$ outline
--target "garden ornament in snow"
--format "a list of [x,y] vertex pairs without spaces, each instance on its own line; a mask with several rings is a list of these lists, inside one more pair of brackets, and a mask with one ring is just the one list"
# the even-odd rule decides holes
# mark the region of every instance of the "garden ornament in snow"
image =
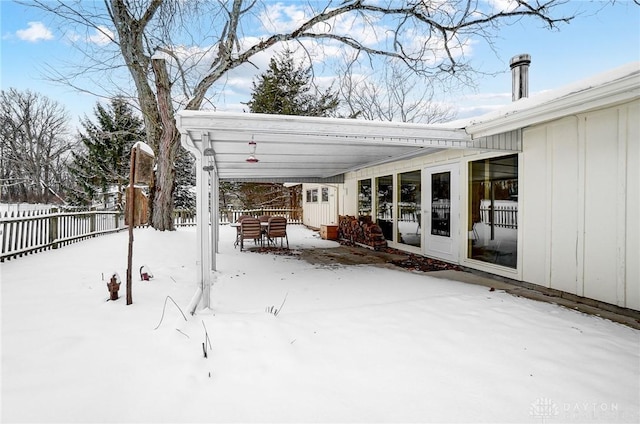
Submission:
[[145,281],[149,281],[153,276],[148,266],[144,265],[140,268],[140,274],[141,280]]
[[120,286],[121,283],[119,275],[117,272],[114,272],[111,277],[109,282],[107,283],[107,287],[110,293],[110,300],[117,300],[118,298],[118,293]]

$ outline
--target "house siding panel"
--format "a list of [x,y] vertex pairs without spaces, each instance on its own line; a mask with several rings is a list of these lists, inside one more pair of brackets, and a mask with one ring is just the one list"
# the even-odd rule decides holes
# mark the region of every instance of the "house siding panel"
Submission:
[[579,263],[577,250],[578,246],[578,216],[580,209],[578,205],[579,182],[578,177],[578,118],[570,117],[548,125],[548,140],[551,157],[550,175],[551,205],[549,212],[551,217],[550,240],[550,284],[553,288],[572,293],[578,293],[578,271]]
[[626,289],[625,293],[626,307],[640,311],[640,119],[640,103],[634,103],[628,109],[625,116],[627,133],[626,168],[627,172],[626,231],[625,249],[626,257]]
[[621,303],[617,296],[617,253],[618,248],[617,231],[618,209],[621,205],[617,194],[619,181],[618,174],[618,108],[591,113],[584,116],[585,134],[585,159],[584,252],[584,296],[615,304]]
[[519,190],[522,207],[520,214],[520,220],[522,227],[522,232],[523,280],[548,287],[550,282],[549,272],[548,229],[549,225],[547,212],[550,208],[550,202],[547,193],[547,180],[548,176],[547,165],[547,132],[545,127],[538,127],[524,131],[523,156],[523,168],[520,173]]

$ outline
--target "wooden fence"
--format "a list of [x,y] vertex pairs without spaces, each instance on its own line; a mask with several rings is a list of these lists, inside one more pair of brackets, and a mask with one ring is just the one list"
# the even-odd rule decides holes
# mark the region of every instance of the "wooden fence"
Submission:
[[[47,210],[12,212],[6,212],[0,216],[0,262],[28,254],[50,249],[56,249],[71,243],[100,235],[119,231],[125,229],[124,214],[120,212],[102,211],[87,211],[65,212],[51,209]],[[302,209],[262,209],[221,211],[219,224],[227,224],[231,222],[235,222],[240,215],[277,215],[287,217],[289,224],[302,224]],[[174,223],[176,227],[196,225],[196,213],[184,210],[175,210],[174,215]]]
[[27,254],[60,247],[84,239],[125,229],[123,214],[118,212],[98,211],[62,212],[55,209],[50,210],[30,211],[5,213],[0,219],[0,236],[1,240],[0,253],[0,262]]
[[[219,224],[223,225],[236,222],[241,215],[248,215],[258,217],[263,215],[280,216],[286,217],[289,224],[302,224],[302,208],[259,208],[257,209],[248,209],[220,210],[219,215]],[[173,212],[175,217],[174,224],[176,227],[185,226],[196,226],[196,218],[195,213],[187,210],[177,210]]]
[[280,216],[286,217],[289,224],[302,224],[303,218],[302,208],[259,208],[255,209],[233,210],[220,210],[219,217],[219,224],[228,224],[236,221],[242,215],[248,215],[258,217],[263,215]]

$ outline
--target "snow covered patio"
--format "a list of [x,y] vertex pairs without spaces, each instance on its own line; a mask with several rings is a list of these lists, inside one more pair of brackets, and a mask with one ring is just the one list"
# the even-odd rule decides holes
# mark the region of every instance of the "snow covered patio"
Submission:
[[[233,248],[234,228],[221,228],[217,278],[212,289],[212,309],[185,318],[167,295],[185,312],[196,290],[196,236],[194,228],[165,233],[143,228],[135,230],[134,269],[146,264],[155,276],[150,282],[139,281],[134,272],[133,305],[125,306],[123,283],[118,301],[108,301],[107,278],[115,270],[124,278],[126,268],[127,232],[105,236],[2,263],[2,422],[509,422],[530,423],[589,422],[638,422],[640,415],[640,331],[599,318],[477,286],[376,266],[320,266],[289,256],[243,252]],[[338,246],[301,226],[288,227],[291,249]],[[207,359],[202,352],[207,333],[211,343]]]

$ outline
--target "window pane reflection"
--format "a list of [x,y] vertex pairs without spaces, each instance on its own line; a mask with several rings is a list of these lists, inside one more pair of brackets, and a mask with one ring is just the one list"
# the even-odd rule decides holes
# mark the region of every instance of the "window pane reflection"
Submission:
[[358,216],[371,216],[371,179],[366,179],[364,180],[358,180]]
[[399,188],[398,199],[398,207],[397,242],[418,247],[421,247],[421,170],[398,174],[398,184]]
[[450,172],[432,174],[431,183],[431,234],[446,237],[450,237],[450,178]]
[[393,176],[391,175],[376,178],[377,206],[377,211],[376,220],[381,229],[386,240],[393,240]]
[[469,167],[470,178],[468,256],[467,257],[512,268],[517,267],[517,211],[518,189],[518,159],[517,155],[502,157],[470,162]]

